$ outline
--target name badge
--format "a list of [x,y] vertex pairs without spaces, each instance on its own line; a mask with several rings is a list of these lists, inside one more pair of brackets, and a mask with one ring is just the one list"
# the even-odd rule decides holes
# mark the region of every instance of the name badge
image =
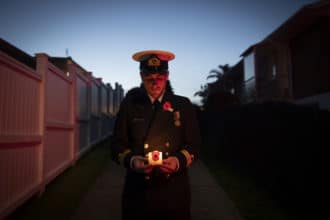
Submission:
[[135,123],[140,122],[144,122],[145,119],[143,118],[133,118],[132,122]]

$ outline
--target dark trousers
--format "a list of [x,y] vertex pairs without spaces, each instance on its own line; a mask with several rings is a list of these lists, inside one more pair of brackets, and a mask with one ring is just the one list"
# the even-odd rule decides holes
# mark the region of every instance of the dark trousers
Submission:
[[142,219],[145,220],[156,220],[154,219],[161,220],[191,220],[190,212],[190,208],[182,208],[174,210],[167,210],[165,206],[163,210],[150,210],[143,208],[139,210],[135,208],[127,207],[123,206],[125,207],[122,207],[122,220]]
[[191,200],[190,197],[190,186],[188,178],[186,175],[179,175],[168,178],[152,177],[147,182],[144,177],[139,176],[136,174],[131,174],[127,179],[122,197],[122,219],[125,220],[137,219],[150,220],[191,220],[190,207]]

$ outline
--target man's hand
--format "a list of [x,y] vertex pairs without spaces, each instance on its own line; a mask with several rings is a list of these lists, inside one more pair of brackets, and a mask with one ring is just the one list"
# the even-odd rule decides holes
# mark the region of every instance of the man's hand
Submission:
[[136,172],[141,173],[145,173],[147,174],[151,172],[153,168],[153,166],[149,165],[148,162],[147,158],[146,158],[142,156],[133,156],[131,159],[131,168]]
[[177,158],[175,157],[168,157],[168,158],[163,160],[163,164],[159,166],[160,170],[165,173],[168,174],[169,174],[173,173],[177,171],[179,167],[179,162]]

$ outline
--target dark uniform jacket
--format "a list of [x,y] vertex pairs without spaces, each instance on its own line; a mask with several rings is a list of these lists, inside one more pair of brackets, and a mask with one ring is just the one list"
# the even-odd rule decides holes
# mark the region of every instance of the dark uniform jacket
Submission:
[[[197,160],[200,144],[200,137],[197,119],[195,110],[188,98],[175,95],[168,90],[164,94],[162,101],[159,107],[154,110],[151,102],[144,88],[137,88],[128,92],[122,103],[115,123],[112,142],[113,159],[127,168],[123,197],[123,208],[135,209],[161,209],[165,207],[169,209],[183,208],[189,208],[190,202],[190,190],[189,179],[187,173],[187,161],[188,157],[192,157]],[[163,158],[174,156],[178,158],[179,162],[179,167],[178,171],[168,176],[161,173],[156,169],[149,175],[133,172],[130,168],[130,161],[132,156],[137,155],[145,156],[148,151],[157,150],[163,152]],[[175,199],[171,203],[167,203],[170,198]]]

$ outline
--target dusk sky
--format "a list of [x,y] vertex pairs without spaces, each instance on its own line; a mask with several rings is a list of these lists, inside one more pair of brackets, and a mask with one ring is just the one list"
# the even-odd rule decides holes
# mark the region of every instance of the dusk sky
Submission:
[[262,40],[272,32],[304,5],[316,2],[312,0],[197,0],[186,1],[176,0],[161,1],[141,0],[136,1],[122,0],[88,0],[74,1],[52,0],[2,0],[0,8],[0,37],[22,50],[33,56],[37,53],[46,53],[50,56],[65,57],[67,49],[70,56],[85,69],[92,72],[95,77],[101,77],[104,83],[120,83],[126,91],[140,84],[139,71],[139,64],[131,59],[132,54],[139,51],[149,49],[168,50],[176,54],[176,59],[169,63],[170,73],[170,79],[175,93],[186,96],[194,102],[198,102],[199,98],[192,95],[200,89],[200,85],[211,82],[206,80],[210,70],[224,64],[235,65],[240,59],[240,54],[250,46]]

